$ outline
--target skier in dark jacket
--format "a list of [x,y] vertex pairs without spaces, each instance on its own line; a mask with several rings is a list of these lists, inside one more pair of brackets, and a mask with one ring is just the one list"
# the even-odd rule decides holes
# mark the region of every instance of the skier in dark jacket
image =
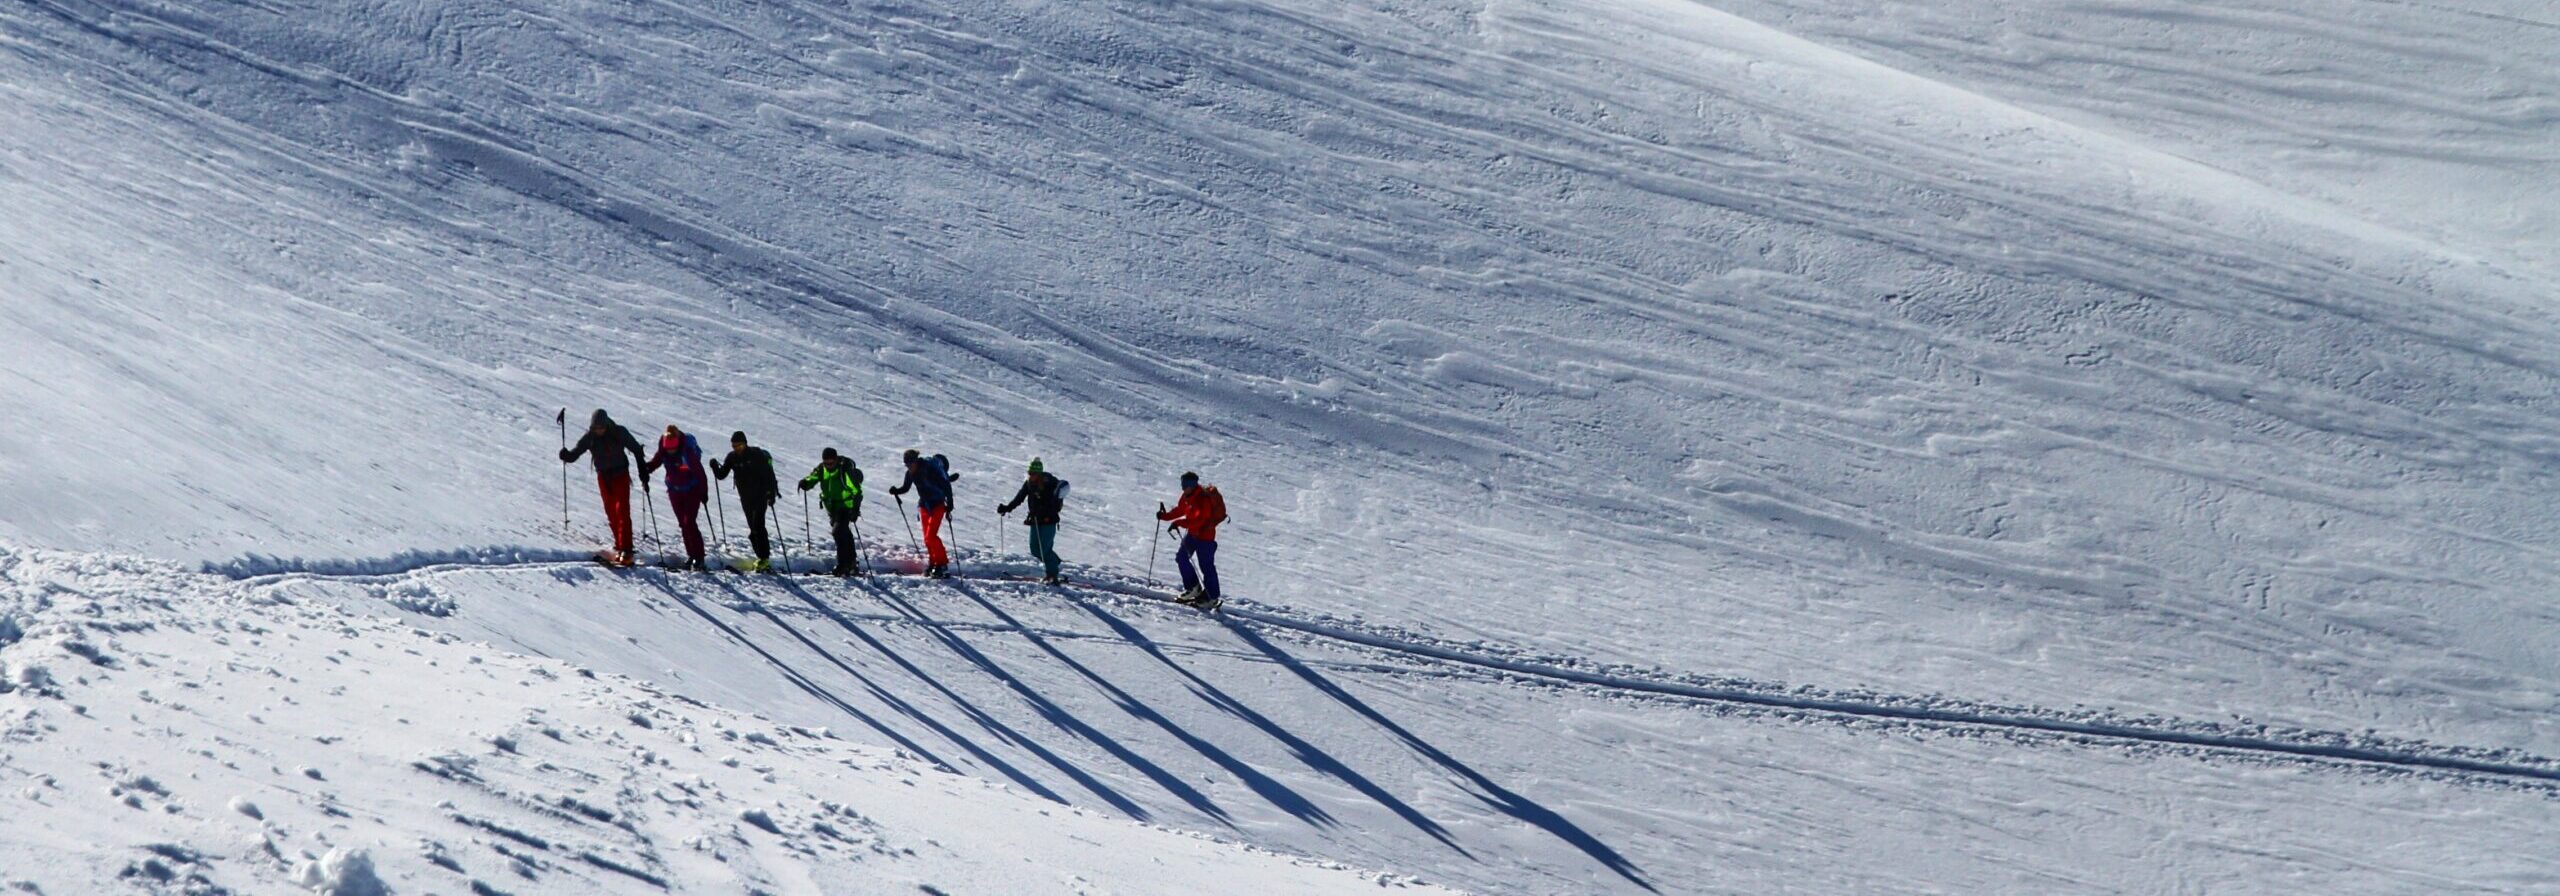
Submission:
[[959,477],[948,472],[947,459],[940,455],[924,459],[916,449],[908,449],[903,456],[906,472],[904,483],[890,490],[893,495],[902,495],[913,489],[919,494],[918,517],[928,555],[927,575],[936,578],[948,578],[948,554],[939,532],[951,506],[951,484]]
[[699,529],[698,513],[708,495],[708,482],[698,442],[671,423],[659,441],[656,454],[642,465],[643,488],[652,472],[665,468],[669,501],[682,535],[687,558],[683,568],[699,571],[706,569],[704,540]]
[[1024,523],[1029,529],[1029,550],[1043,564],[1045,584],[1062,585],[1061,558],[1055,553],[1055,541],[1062,514],[1064,482],[1046,471],[1041,459],[1035,458],[1029,464],[1024,482],[1013,498],[998,507],[1000,516],[1009,514],[1018,506],[1028,505]]
[[604,559],[616,565],[629,566],[633,561],[633,535],[629,498],[632,465],[644,463],[643,449],[627,430],[614,422],[603,409],[598,409],[592,414],[589,431],[572,447],[559,452],[563,464],[572,463],[581,455],[591,455],[614,546]]
[[799,482],[798,488],[803,491],[821,487],[821,504],[826,508],[836,549],[836,563],[832,571],[837,576],[860,576],[856,535],[850,528],[860,516],[863,473],[851,460],[830,447],[823,450],[821,463]]
[[[1175,560],[1185,587],[1181,600],[1213,608],[1222,600],[1214,559],[1216,549],[1215,532],[1217,526],[1226,520],[1226,510],[1222,497],[1214,486],[1203,486],[1196,472],[1185,472],[1181,477],[1182,492],[1177,504],[1167,511],[1160,502],[1159,521],[1171,521],[1168,530],[1183,533]],[[1195,556],[1199,564],[1196,573],[1193,564]]]
[[734,486],[747,519],[751,545],[756,559],[749,570],[762,572],[771,570],[769,537],[766,527],[766,513],[778,501],[778,485],[770,454],[763,449],[750,446],[743,431],[733,432],[730,441],[731,449],[724,459],[709,463],[715,478],[728,479],[735,473]]

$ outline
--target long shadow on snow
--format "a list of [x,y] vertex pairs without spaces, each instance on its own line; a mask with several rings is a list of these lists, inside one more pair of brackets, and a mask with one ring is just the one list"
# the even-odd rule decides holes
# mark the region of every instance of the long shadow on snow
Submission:
[[[999,737],[1031,753],[1068,776],[1118,810],[1135,819],[1148,820],[1151,816],[1145,809],[1072,763],[980,709],[797,584],[784,579],[782,587],[804,603],[934,690]],[[948,645],[956,639],[936,626],[926,625],[927,629]],[[865,583],[863,588],[889,600],[887,589]],[[998,672],[1018,690],[1028,693],[1027,688]],[[910,606],[903,611],[911,616],[917,616]]]
[[[989,768],[1038,795],[1063,804],[1069,803],[1064,797],[1009,763],[979,746],[905,700],[890,692],[862,672],[838,657],[731,584],[714,579],[715,583],[813,652],[859,682],[873,698],[927,727],[946,741],[956,745]],[[983,713],[966,703],[960,703],[961,710],[984,724],[988,721]],[[700,608],[677,596],[698,614],[708,615]],[[891,733],[901,745],[911,745],[911,741]],[[930,758],[930,753],[911,747],[917,752]],[[797,585],[785,585],[789,590],[798,591]],[[997,731],[1000,738],[1008,732]],[[937,763],[953,767],[936,759]]]
[[[1028,684],[955,635],[888,588],[870,584],[866,587],[883,601],[919,623],[955,653],[1015,690],[1029,705],[1054,724],[1093,743],[1206,816],[1233,828],[1233,823],[1227,812],[1183,779],[1160,767],[1032,689]],[[966,591],[964,584],[951,580],[953,587]]]
[[1492,809],[1543,829],[1579,849],[1625,879],[1649,891],[1660,892],[1642,876],[1641,869],[1600,840],[1551,809],[1503,787],[1397,723],[1274,644],[1251,631],[1251,624],[1220,616],[1221,621],[1237,637],[1328,696],[1405,742],[1410,748],[1472,785],[1474,795]]
[[657,588],[731,639],[755,652],[783,674],[794,686],[853,717],[905,749],[935,764],[950,767],[949,763],[811,679],[789,664],[746,637],[739,631],[710,614],[664,581],[651,583]]
[[1007,624],[1018,630],[1028,642],[1092,683],[1131,716],[1153,724],[1231,774],[1276,807],[1305,822],[1331,827],[1339,824],[1328,812],[1302,795],[1209,742],[1190,733],[1114,683],[1067,655],[1045,638],[968,585],[958,584],[954,588]]
[[1303,764],[1343,782],[1428,835],[1469,859],[1475,859],[1472,853],[1456,842],[1446,829],[1391,792],[1184,667],[1132,625],[1090,602],[1075,602],[1129,642],[1184,678],[1204,701],[1252,725],[1287,747]]

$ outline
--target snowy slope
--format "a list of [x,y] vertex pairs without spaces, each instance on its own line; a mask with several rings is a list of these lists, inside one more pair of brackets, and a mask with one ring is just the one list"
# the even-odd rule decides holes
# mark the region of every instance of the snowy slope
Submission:
[[0,766],[12,784],[9,836],[0,837],[0,884],[22,892],[285,892],[306,888],[349,896],[389,892],[1120,892],[1133,893],[1391,891],[1442,892],[1413,883],[1096,816],[956,774],[911,754],[847,743],[824,728],[777,724],[560,660],[509,655],[388,620],[355,616],[155,562],[13,550],[0,557]]
[[[2547,78],[2532,21],[2390,9],[2353,34],[2271,3],[2206,15],[2131,4],[2060,6],[1995,27],[1981,4],[1922,12],[1626,0],[1608,3],[820,4],[30,4],[0,12],[0,403],[0,534],[25,543],[215,562],[235,571],[406,569],[409,551],[581,551],[597,534],[584,482],[564,536],[546,417],[603,405],[634,425],[750,430],[793,466],[836,444],[882,472],[898,447],[947,450],[963,470],[961,540],[987,550],[1003,535],[985,506],[1033,454],[1077,482],[1064,551],[1098,572],[1137,576],[1148,556],[1145,510],[1195,467],[1230,495],[1227,577],[1253,608],[1669,678],[2072,716],[2357,733],[2433,755],[2560,753],[2549,503],[2554,452]],[[1471,831],[1546,830],[1497,794],[1340,826],[1297,817],[1253,828],[1250,840],[1496,890],[1528,879],[1694,891],[1800,878],[1808,855],[1840,856],[1838,885],[1889,890],[1949,819],[1919,800],[2005,764],[2016,792],[2075,792],[2124,826],[2066,849],[2048,828],[1994,851],[1981,831],[1919,882],[2012,886],[2104,862],[2161,890],[2322,874],[2367,888],[2518,887],[2550,869],[2433,860],[2540,821],[2534,800],[2298,770],[2317,807],[2256,854],[2156,852],[2158,833],[2273,822],[2215,798],[2242,785],[2186,765],[2093,767],[2066,738],[1879,769],[1872,738],[1687,708],[1591,739],[1690,771],[1603,783],[1538,736],[1593,710],[1505,687],[1418,691],[1414,712],[1466,735],[1497,782],[1608,846],[1544,835],[1492,850]],[[627,648],[652,632],[559,627],[544,602],[603,587],[618,606],[652,590],[538,577],[497,585],[431,624],[656,680],[677,673]],[[1733,738],[1765,743],[1770,767],[1830,779],[1719,814],[1696,808]],[[1114,800],[1051,782],[1074,805],[1207,828],[1224,824],[1171,787]],[[2403,828],[2376,807],[2458,818],[2387,869],[2336,862]],[[713,702],[777,715],[818,714],[772,669]],[[1859,800],[1916,780],[1898,848],[1855,847],[1886,823]],[[1474,780],[1435,763],[1354,795],[1379,804]],[[1216,702],[1113,740],[1180,750]],[[677,655],[715,667],[773,665],[734,639],[703,638]],[[1710,859],[1736,830],[1811,834]],[[947,650],[918,679],[984,671],[969,651]],[[1595,819],[1629,803],[1662,807],[1639,823]]]

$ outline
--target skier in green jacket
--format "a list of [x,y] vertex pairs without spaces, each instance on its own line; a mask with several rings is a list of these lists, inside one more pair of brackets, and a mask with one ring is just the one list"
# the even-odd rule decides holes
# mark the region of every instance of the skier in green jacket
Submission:
[[856,540],[851,528],[860,515],[863,473],[851,460],[830,447],[823,450],[821,463],[799,482],[799,489],[803,491],[819,488],[821,501],[827,511],[836,548],[836,563],[832,573],[839,576],[860,576]]

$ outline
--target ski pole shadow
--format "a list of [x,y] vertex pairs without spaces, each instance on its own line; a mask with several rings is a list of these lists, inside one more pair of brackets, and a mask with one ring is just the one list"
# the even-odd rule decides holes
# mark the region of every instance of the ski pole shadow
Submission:
[[1456,776],[1476,798],[1492,809],[1544,830],[1581,851],[1616,874],[1650,893],[1660,891],[1644,877],[1640,868],[1598,838],[1551,809],[1501,785],[1407,729],[1300,660],[1251,630],[1251,624],[1220,616],[1226,628],[1238,638],[1329,697],[1402,741],[1406,746]]
[[[1121,618],[1092,603],[1080,601],[1076,603],[1125,640],[1152,657],[1185,680],[1191,690],[1205,702],[1257,728],[1290,750],[1304,765],[1337,779],[1430,837],[1472,861],[1476,856],[1457,842],[1446,829],[1413,806],[1351,767],[1204,679],[1172,658],[1161,646]],[[1326,824],[1335,824],[1328,814],[1321,819]]]
[[[941,696],[998,738],[1034,755],[1131,818],[1148,821],[1152,816],[1141,806],[1070,761],[999,720],[934,677],[794,581],[783,580],[780,587]],[[956,639],[941,627],[888,595],[887,589],[866,583],[859,586],[862,590],[904,607],[902,613],[923,623],[921,627],[948,645]]]
[[[1227,812],[1185,780],[1144,757],[1046,697],[904,599],[889,588],[866,583],[867,590],[929,631],[954,653],[1014,690],[1042,717],[1098,747],[1204,815],[1231,828],[1235,825]],[[954,580],[945,583],[966,594],[972,591],[964,583]]]
[[[988,751],[888,689],[790,624],[763,604],[728,582],[717,582],[718,586],[736,598],[738,604],[752,608],[752,612],[768,620],[803,646],[858,682],[872,698],[926,727],[945,741],[955,745],[983,765],[1038,796],[1063,804],[1069,803],[1064,797],[1010,763]],[[890,736],[902,746],[930,758],[932,754],[891,731]],[[679,596],[695,613],[709,617],[706,611]],[[980,715],[972,707],[962,704],[963,714]],[[947,768],[957,768],[949,763],[932,759]],[[722,625],[717,619],[711,619],[715,625]],[[749,644],[761,653],[762,648]]]
[[963,585],[955,588],[995,617],[1019,632],[1028,642],[1105,693],[1130,716],[1152,724],[1237,778],[1275,807],[1304,822],[1329,828],[1339,824],[1328,812],[1298,792],[1170,720],[1128,691],[1069,656],[1030,626],[1020,621],[971,586]]

